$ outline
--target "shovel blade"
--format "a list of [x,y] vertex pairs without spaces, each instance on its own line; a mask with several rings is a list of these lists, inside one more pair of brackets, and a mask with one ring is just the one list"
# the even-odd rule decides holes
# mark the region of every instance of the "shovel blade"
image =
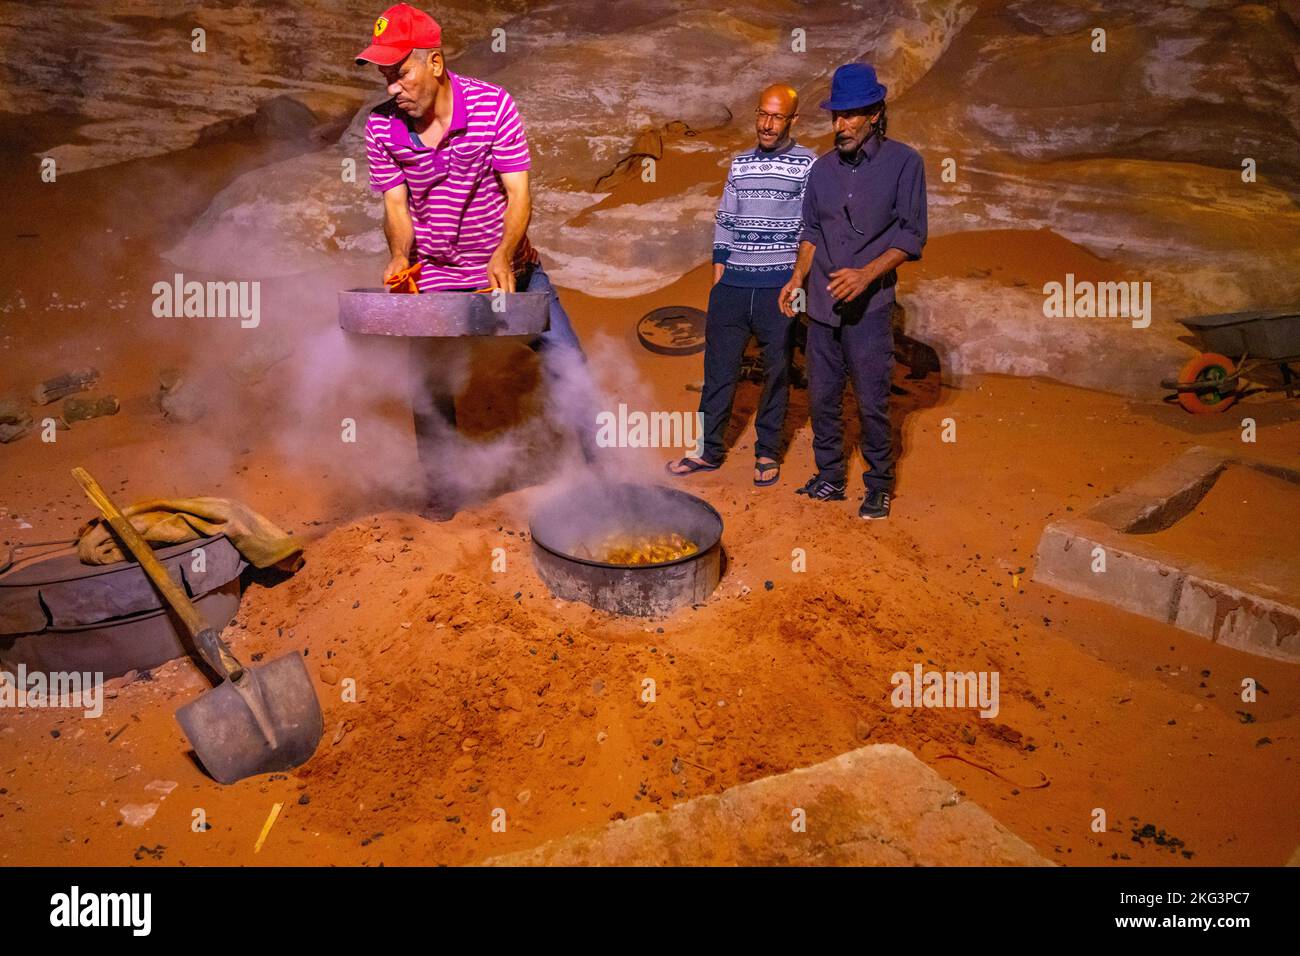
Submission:
[[294,652],[257,667],[246,668],[242,680],[258,683],[275,742],[272,746],[243,697],[228,678],[178,710],[175,715],[203,767],[217,781],[225,785],[255,775],[295,768],[312,757],[323,733],[323,719],[316,693],[301,656]]

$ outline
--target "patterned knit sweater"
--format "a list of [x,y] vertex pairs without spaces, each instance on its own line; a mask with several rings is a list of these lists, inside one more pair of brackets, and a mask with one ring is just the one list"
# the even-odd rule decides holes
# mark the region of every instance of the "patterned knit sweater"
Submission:
[[766,152],[757,147],[735,157],[732,162],[716,219],[712,261],[725,264],[721,282],[734,286],[767,288],[783,286],[792,275],[799,244],[804,186],[808,172],[818,155],[812,150],[792,142],[779,152]]

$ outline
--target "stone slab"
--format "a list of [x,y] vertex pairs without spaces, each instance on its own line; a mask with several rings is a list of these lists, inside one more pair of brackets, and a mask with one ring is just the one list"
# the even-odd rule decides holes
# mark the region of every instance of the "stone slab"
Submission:
[[[904,748],[883,743],[848,752],[823,763],[744,784],[661,811],[614,822],[598,830],[570,835],[530,849],[488,859],[484,866],[975,866],[994,865],[1049,866],[1053,864],[977,805],[961,798],[955,788]],[[796,810],[803,810],[804,832],[795,831]]]

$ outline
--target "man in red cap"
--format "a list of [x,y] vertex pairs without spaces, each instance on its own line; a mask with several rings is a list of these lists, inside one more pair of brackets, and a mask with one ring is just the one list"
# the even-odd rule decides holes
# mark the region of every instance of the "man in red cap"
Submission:
[[[591,457],[589,430],[595,423],[581,420],[588,386],[581,346],[526,234],[531,212],[529,179],[530,155],[524,127],[511,95],[497,85],[450,72],[441,49],[441,28],[429,15],[402,2],[386,10],[374,23],[372,43],[357,56],[357,63],[375,63],[392,96],[369,115],[365,132],[371,188],[384,196],[384,231],[390,255],[384,280],[419,262],[419,292],[492,289],[551,293],[549,327],[531,346],[541,355],[552,411],[577,429],[587,457]],[[417,447],[427,478],[426,516],[439,521],[451,517],[473,488],[455,470],[445,451],[455,428],[454,375],[457,359],[430,339],[412,349],[418,384],[415,405]],[[559,398],[574,414],[561,411]]]

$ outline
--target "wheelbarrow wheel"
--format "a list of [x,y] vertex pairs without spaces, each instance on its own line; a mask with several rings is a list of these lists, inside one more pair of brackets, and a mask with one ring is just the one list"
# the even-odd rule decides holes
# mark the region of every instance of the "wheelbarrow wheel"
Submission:
[[1180,371],[1177,382],[1182,386],[1203,384],[1208,387],[1195,390],[1179,390],[1177,399],[1184,409],[1194,414],[1211,414],[1225,411],[1234,404],[1238,396],[1236,385],[1236,372],[1233,360],[1218,353],[1201,353],[1186,363]]

